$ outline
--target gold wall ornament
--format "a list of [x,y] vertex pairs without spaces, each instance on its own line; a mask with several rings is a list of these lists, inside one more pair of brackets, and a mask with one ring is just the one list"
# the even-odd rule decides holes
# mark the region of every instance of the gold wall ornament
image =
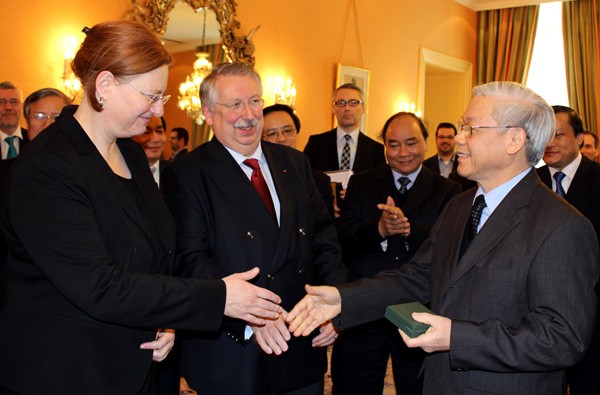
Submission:
[[194,10],[201,8],[208,7],[214,11],[220,27],[221,41],[227,61],[239,61],[248,63],[254,66],[255,62],[254,52],[255,48],[252,40],[252,36],[259,27],[253,28],[247,36],[237,36],[234,31],[240,28],[240,22],[235,19],[236,11],[236,4],[234,0],[132,0],[133,9],[127,12],[124,18],[128,19],[140,21],[161,36],[165,33],[168,23],[168,14],[174,8],[177,1],[181,1],[189,5]]

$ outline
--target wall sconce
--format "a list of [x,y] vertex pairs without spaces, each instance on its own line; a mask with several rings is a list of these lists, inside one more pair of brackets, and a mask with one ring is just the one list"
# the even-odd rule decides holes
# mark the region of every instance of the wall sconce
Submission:
[[421,118],[421,114],[422,115],[420,111],[416,111],[416,106],[414,102],[411,103],[405,102],[401,103],[400,103],[399,107],[401,112],[409,112],[414,114],[418,117]]
[[63,88],[68,97],[69,97],[73,100],[80,94],[81,90],[81,83],[77,77],[74,74],[71,68],[71,63],[73,60],[75,55],[77,43],[73,37],[67,44],[66,48],[64,52],[64,57],[63,74],[61,78],[63,82]]
[[283,79],[280,77],[275,77],[274,96],[275,94],[275,103],[280,104],[285,104],[291,107],[291,108],[295,108],[296,90],[295,85],[293,85],[290,77],[287,78],[286,83],[284,88]]

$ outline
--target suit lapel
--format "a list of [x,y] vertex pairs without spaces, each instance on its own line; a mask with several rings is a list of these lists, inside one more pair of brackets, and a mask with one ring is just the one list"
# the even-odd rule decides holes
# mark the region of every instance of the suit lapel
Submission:
[[[533,170],[509,192],[485,223],[473,241],[465,252],[458,265],[452,265],[450,279],[444,290],[444,292],[487,254],[516,226],[521,222],[517,212],[523,207],[528,205],[534,190],[538,183],[539,179]],[[463,219],[460,221],[462,230],[460,234],[462,238],[470,210],[471,199],[461,210],[461,215]],[[455,248],[457,254],[460,244],[460,239]]]
[[274,220],[265,205],[247,177],[234,159],[220,142],[214,138],[206,144],[206,155],[200,157],[202,162],[201,167],[213,181],[214,185],[222,191],[224,198],[228,199],[241,214],[243,220],[247,221],[248,225],[260,232],[268,240],[277,240],[279,237],[279,230]]
[[414,185],[409,189],[408,194],[404,203],[402,210],[406,216],[413,212],[417,211],[421,205],[423,196],[430,196],[434,187],[434,174],[423,166],[415,181]]
[[565,199],[572,205],[576,207],[581,207],[585,206],[584,199],[588,197],[590,193],[589,190],[593,184],[588,180],[592,179],[594,170],[590,161],[586,158],[582,156],[582,160],[577,170],[566,194]]
[[280,205],[280,224],[278,241],[272,264],[272,270],[276,270],[277,266],[284,263],[284,258],[288,251],[287,250],[293,243],[290,238],[296,238],[295,219],[296,215],[294,211],[296,207],[294,203],[296,199],[289,177],[291,169],[288,169],[290,164],[286,156],[280,154],[282,152],[276,152],[271,145],[263,142],[262,146],[263,152],[267,160],[269,167],[277,192]]

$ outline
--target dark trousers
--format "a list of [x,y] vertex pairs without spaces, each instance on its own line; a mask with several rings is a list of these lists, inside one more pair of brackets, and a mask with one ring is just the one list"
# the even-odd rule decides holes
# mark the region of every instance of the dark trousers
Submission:
[[391,355],[396,392],[403,395],[408,394],[417,395],[422,393],[422,385],[419,375],[425,353],[420,349],[410,349],[406,347],[399,334],[397,328],[386,320],[380,320],[347,330],[342,333],[334,345],[331,364],[333,388],[336,395],[382,395],[388,359]]

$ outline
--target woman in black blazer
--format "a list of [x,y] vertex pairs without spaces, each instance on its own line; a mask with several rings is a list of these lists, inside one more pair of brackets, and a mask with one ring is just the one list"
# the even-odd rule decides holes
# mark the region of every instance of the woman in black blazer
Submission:
[[84,96],[79,108],[65,108],[59,117],[24,150],[13,168],[2,214],[2,224],[9,245],[7,294],[4,309],[0,314],[0,393],[37,394],[132,394],[153,392],[152,362],[164,359],[172,346],[174,334],[157,328],[179,328],[216,331],[225,315],[261,324],[263,317],[276,318],[280,311],[278,295],[245,282],[258,274],[258,269],[217,280],[182,279],[164,276],[171,273],[174,260],[174,223],[159,195],[142,150],[128,138],[143,132],[151,115],[161,116],[168,96],[164,96],[171,57],[151,30],[136,22],[120,21],[103,23],[84,30],[87,36],[73,62],[73,69],[84,85]]

